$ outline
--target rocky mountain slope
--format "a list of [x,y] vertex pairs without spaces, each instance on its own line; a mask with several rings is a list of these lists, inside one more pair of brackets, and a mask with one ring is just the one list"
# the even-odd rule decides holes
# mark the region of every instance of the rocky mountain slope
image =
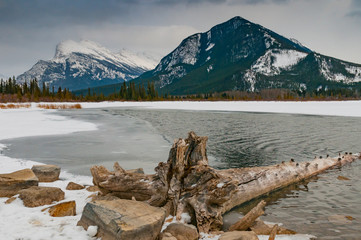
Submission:
[[361,65],[348,62],[319,54],[302,45],[296,40],[286,38],[270,30],[239,17],[235,17],[226,22],[215,26],[206,32],[195,34],[183,40],[177,48],[162,59],[155,69],[142,74],[139,78],[135,79],[136,83],[145,83],[153,80],[161,92],[176,94],[186,94],[233,90],[255,91],[266,88],[284,88],[300,90],[312,89],[346,87],[358,85],[361,81]]
[[50,86],[66,88],[73,90],[110,84],[123,82],[134,78],[146,71],[154,68],[156,64],[155,60],[144,54],[136,54],[126,50],[123,50],[118,53],[114,53],[96,43],[86,40],[78,42],[69,40],[57,44],[55,56],[50,60],[45,61],[43,60],[38,61],[31,69],[22,74],[17,77],[17,82],[24,82],[36,78],[41,85],[44,82]]

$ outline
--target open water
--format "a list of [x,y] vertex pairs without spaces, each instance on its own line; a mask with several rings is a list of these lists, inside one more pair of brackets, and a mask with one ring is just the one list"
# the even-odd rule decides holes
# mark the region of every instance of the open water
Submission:
[[[58,113],[69,117],[89,121],[97,124],[100,130],[53,136],[22,138],[1,142],[10,145],[4,152],[8,156],[59,165],[71,173],[90,175],[89,168],[93,165],[104,165],[110,168],[116,160],[126,169],[142,167],[150,174],[159,161],[166,161],[173,139],[181,137],[185,138],[191,129],[200,135],[209,137],[207,151],[211,166],[218,168],[249,167],[275,164],[293,158],[297,161],[311,160],[316,156],[336,156],[340,152],[361,152],[361,118],[257,113],[164,110],[110,108],[108,109],[85,109],[74,111],[63,111]],[[285,227],[303,233],[315,235],[320,239],[361,239],[361,160],[350,165],[328,171],[309,181],[294,185],[263,197],[267,201],[266,214],[261,218],[265,221],[283,223]],[[224,216],[225,228],[238,219],[260,200],[256,200],[243,205],[233,210]],[[355,220],[342,222],[332,220],[338,215],[352,216]],[[348,177],[349,181],[337,180],[338,176]]]

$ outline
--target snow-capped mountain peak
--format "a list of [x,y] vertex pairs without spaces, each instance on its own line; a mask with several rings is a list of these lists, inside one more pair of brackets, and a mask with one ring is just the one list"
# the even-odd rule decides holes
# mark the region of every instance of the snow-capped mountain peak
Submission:
[[79,42],[78,42],[71,40],[65,40],[67,41],[63,41],[57,45],[55,55],[53,59],[51,59],[55,62],[61,62],[70,57],[70,55],[75,54],[80,54],[89,55],[100,60],[105,60],[115,62],[119,62],[118,56],[106,48],[97,43],[93,42],[89,40],[83,40]]
[[194,34],[182,40],[179,46],[161,60],[155,69],[140,76],[134,81],[145,84],[149,81],[155,81],[155,86],[165,93],[176,94],[190,94],[215,92],[232,90],[255,91],[267,88],[314,89],[321,85],[335,88],[340,87],[361,86],[361,65],[347,62],[318,54],[294,39],[290,39],[260,25],[239,17],[235,17],[225,22],[217,25],[206,32]]
[[143,52],[136,53],[124,48],[116,55],[125,63],[127,63],[130,65],[136,65],[142,67],[146,69],[153,69],[158,63],[160,59],[158,59],[154,57],[147,53]]
[[19,82],[24,82],[36,78],[38,79],[39,83],[45,82],[51,86],[67,88],[73,90],[122,82],[132,79],[138,76],[142,73],[155,67],[156,61],[141,54],[134,53],[128,50],[123,50],[119,53],[115,53],[95,42],[88,40],[84,40],[77,42],[72,40],[63,41],[57,45],[54,57],[50,60],[46,61],[40,60],[29,70],[18,77]]

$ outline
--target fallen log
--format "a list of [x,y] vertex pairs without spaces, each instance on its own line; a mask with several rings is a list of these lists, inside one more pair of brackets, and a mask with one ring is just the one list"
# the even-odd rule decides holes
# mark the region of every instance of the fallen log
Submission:
[[245,231],[249,229],[254,223],[257,218],[264,214],[264,210],[262,209],[266,206],[266,202],[262,200],[262,201],[258,203],[256,207],[255,207],[250,211],[243,217],[229,228],[229,231]]
[[155,170],[155,174],[150,175],[134,172],[127,172],[116,163],[112,172],[101,166],[95,166],[91,168],[94,183],[104,195],[109,194],[125,199],[133,199],[148,202],[151,206],[165,207],[170,214],[176,215],[179,220],[183,213],[190,214],[193,224],[197,226],[199,232],[207,232],[220,229],[223,224],[222,215],[234,207],[262,195],[308,178],[336,166],[340,166],[353,161],[360,156],[349,154],[341,155],[337,158],[316,158],[312,161],[297,163],[292,161],[272,166],[219,170],[214,169],[209,166],[206,151],[207,137],[199,137],[194,132],[190,132],[187,139],[176,139],[170,151],[168,161],[159,163]]

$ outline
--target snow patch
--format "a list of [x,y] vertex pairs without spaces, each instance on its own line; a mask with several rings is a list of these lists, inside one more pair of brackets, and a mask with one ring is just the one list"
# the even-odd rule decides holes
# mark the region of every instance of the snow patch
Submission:
[[[316,237],[312,235],[306,234],[297,234],[293,235],[276,235],[275,240],[308,240],[315,239]],[[267,240],[269,239],[269,235],[258,235],[259,240]]]
[[215,45],[214,43],[210,43],[208,47],[207,47],[205,51],[208,51],[212,49]]
[[350,74],[354,75],[354,77],[345,76],[344,74],[337,72],[334,71],[331,59],[327,60],[319,55],[315,55],[320,68],[320,72],[327,80],[332,81],[343,82],[347,84],[350,83],[361,82],[361,67],[352,66],[347,63],[341,63],[345,66],[345,70]]
[[264,33],[265,43],[266,49],[268,49],[273,46],[276,45],[279,47],[280,47],[280,43],[278,43],[276,39],[272,37],[269,33],[265,31]]
[[247,70],[244,76],[244,80],[250,83],[251,86],[250,86],[249,90],[252,92],[256,91],[255,90],[256,77],[256,73],[255,72],[251,70]]
[[222,181],[222,183],[218,183],[217,186],[217,188],[221,188],[225,185]]
[[180,64],[185,64],[194,65],[197,61],[198,59],[198,55],[200,51],[200,47],[201,43],[200,42],[201,34],[196,34],[192,36],[183,41],[180,46],[177,47],[172,53],[162,60],[155,70],[155,72],[163,71],[163,70],[167,71],[171,71],[174,66]]
[[351,66],[346,66],[346,68],[345,68],[348,73],[356,75],[355,76],[355,77],[353,81],[354,82],[361,82],[361,67]]
[[307,85],[305,83],[301,83],[299,88],[299,92],[300,90],[302,92],[307,90]]
[[286,49],[287,50],[277,49],[274,49],[266,51],[265,55],[261,56],[251,67],[252,70],[258,73],[268,76],[272,76],[280,74],[281,70],[287,70],[291,68],[291,67],[295,65],[307,56],[307,53]]

